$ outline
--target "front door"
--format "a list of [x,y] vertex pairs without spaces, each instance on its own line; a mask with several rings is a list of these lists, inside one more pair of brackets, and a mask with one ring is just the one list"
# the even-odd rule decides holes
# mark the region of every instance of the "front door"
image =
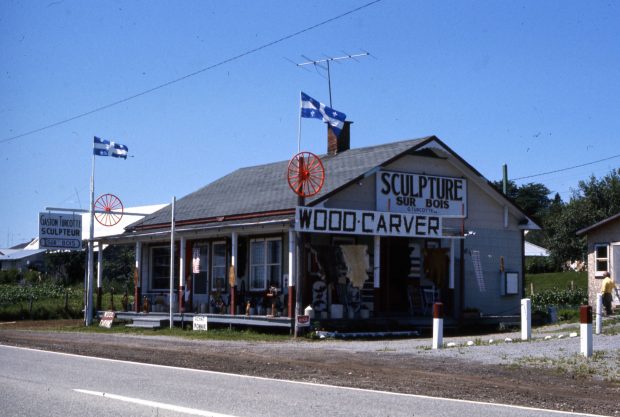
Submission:
[[381,239],[381,264],[380,291],[378,312],[385,316],[408,314],[410,309],[408,298],[407,281],[410,267],[409,262],[409,249],[408,245],[409,239],[405,238],[390,237]]

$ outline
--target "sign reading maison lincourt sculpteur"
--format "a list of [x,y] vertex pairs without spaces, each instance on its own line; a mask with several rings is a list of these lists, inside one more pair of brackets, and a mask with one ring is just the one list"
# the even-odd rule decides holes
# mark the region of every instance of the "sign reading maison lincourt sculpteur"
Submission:
[[376,202],[378,211],[407,213],[432,216],[453,217],[467,217],[467,181],[463,178],[446,177],[390,171],[379,171],[376,176]]
[[442,238],[442,218],[438,216],[432,216],[403,213],[396,213],[328,208],[302,207],[296,207],[295,230],[301,232],[325,233],[367,235]]

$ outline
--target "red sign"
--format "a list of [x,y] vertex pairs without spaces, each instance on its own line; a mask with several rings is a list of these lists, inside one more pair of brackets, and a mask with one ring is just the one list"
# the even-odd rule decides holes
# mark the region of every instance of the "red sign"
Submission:
[[310,325],[310,316],[306,315],[301,315],[297,316],[297,326],[300,327],[309,327]]
[[100,321],[99,326],[102,327],[111,328],[112,326],[113,321],[115,317],[115,312],[113,311],[105,311],[103,316]]

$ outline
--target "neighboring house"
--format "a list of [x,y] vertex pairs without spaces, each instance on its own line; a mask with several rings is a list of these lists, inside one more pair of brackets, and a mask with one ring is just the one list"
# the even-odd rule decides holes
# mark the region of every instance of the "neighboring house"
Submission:
[[13,269],[24,272],[30,269],[43,270],[45,264],[44,259],[45,249],[0,249],[0,270],[4,271]]
[[549,257],[549,251],[543,247],[539,246],[527,241],[525,241],[524,251],[524,255],[527,257]]
[[[600,293],[603,274],[606,271],[610,272],[611,277],[615,280],[617,286],[620,287],[620,212],[610,217],[578,231],[577,235],[582,236],[586,236],[587,241],[588,265],[588,284],[589,304],[595,306],[596,304],[596,294]],[[616,306],[620,305],[617,291],[613,298],[613,304]]]
[[[184,294],[178,309],[197,312],[208,311],[231,314],[245,314],[246,310],[259,313],[275,302],[276,315],[294,316],[295,299],[299,295],[301,308],[312,304],[317,317],[358,320],[430,316],[433,301],[442,301],[448,317],[459,318],[465,308],[476,308],[486,315],[518,314],[523,290],[524,260],[524,230],[539,228],[527,215],[495,189],[483,176],[435,136],[349,150],[349,123],[338,140],[328,128],[328,152],[320,157],[325,167],[325,182],[319,194],[305,199],[305,207],[298,207],[298,198],[286,182],[289,160],[239,169],[176,201],[175,212],[174,293]],[[125,228],[126,233],[99,239],[104,244],[133,243],[137,246],[135,300],[157,297],[169,291],[171,211],[170,205]]]

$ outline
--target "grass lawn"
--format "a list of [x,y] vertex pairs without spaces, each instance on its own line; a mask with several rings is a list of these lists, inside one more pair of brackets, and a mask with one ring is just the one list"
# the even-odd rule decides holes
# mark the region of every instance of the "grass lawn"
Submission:
[[547,273],[535,274],[527,274],[525,277],[525,288],[526,296],[531,296],[531,290],[533,285],[534,292],[553,289],[570,289],[574,287],[576,289],[583,289],[587,291],[587,272],[578,272],[568,271],[566,272]]

